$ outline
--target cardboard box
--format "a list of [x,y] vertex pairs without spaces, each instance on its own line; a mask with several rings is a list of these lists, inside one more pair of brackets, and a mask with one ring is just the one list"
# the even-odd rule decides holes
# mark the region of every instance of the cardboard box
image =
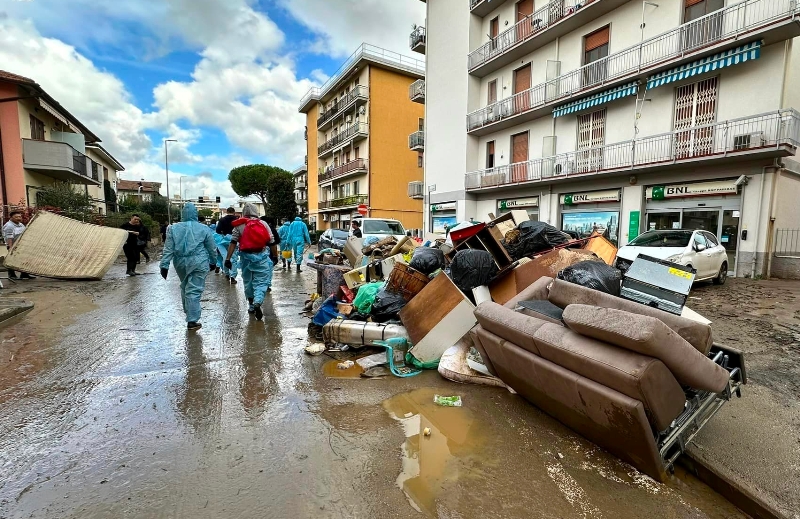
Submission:
[[356,268],[360,267],[363,256],[362,252],[363,244],[363,239],[350,236],[345,245],[343,252],[349,263],[352,268]]
[[344,274],[344,279],[348,288],[353,289],[369,282],[381,281],[388,277],[394,267],[395,263],[399,262],[406,263],[401,253],[385,259],[381,261],[381,270],[382,274],[379,274],[373,266],[366,266],[354,269]]

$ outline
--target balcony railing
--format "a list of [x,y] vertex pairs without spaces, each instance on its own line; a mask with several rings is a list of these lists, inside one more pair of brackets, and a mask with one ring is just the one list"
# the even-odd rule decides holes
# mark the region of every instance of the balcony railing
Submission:
[[356,206],[367,203],[368,199],[368,195],[355,195],[319,202],[319,209],[329,209]]
[[588,149],[570,152],[552,157],[496,167],[466,174],[465,187],[469,190],[503,186],[627,170],[637,170],[669,165],[686,161],[701,161],[759,153],[782,155],[794,154],[800,142],[800,113],[792,109],[763,114],[696,127]]
[[23,139],[23,168],[41,172],[56,179],[73,182],[83,183],[87,180],[97,182],[101,181],[98,165],[85,155],[64,142]]
[[318,154],[322,155],[342,144],[359,135],[366,135],[368,131],[368,127],[367,123],[356,123],[347,128],[318,147]]
[[[552,0],[548,4],[518,22],[513,26],[500,34],[468,55],[468,68],[471,70],[485,63],[543,31],[559,21],[572,15],[585,6],[598,0]],[[480,3],[473,0],[473,4]]]
[[409,40],[410,50],[418,52],[425,53],[426,41],[426,34],[425,27],[420,26],[415,29],[409,36]]
[[467,130],[472,131],[504,119],[536,109],[552,103],[561,102],[572,96],[603,85],[615,84],[687,57],[698,51],[730,39],[736,39],[772,24],[796,16],[800,11],[797,0],[746,0],[687,23],[667,32],[580,68],[468,114],[467,119]]
[[409,135],[409,146],[410,150],[415,151],[424,150],[424,131],[417,131]]
[[306,187],[306,181],[304,180],[296,180],[295,183],[295,188],[298,189],[305,189]]
[[412,83],[409,87],[409,97],[412,102],[424,103],[425,99],[425,80],[419,79]]
[[412,58],[369,44],[362,44],[325,83],[322,87],[311,88],[301,99],[299,107],[301,112],[309,102],[319,100],[330,92],[357,63],[363,59],[401,69],[413,74],[425,75],[425,62]]
[[361,99],[366,100],[368,97],[368,90],[366,86],[362,85],[358,85],[354,89],[347,93],[344,97],[339,99],[327,110],[320,115],[317,122],[317,127],[320,128],[340,114],[347,110],[356,100]]
[[340,166],[330,168],[320,173],[318,180],[320,184],[348,174],[356,172],[367,172],[367,163],[365,159],[356,159]]

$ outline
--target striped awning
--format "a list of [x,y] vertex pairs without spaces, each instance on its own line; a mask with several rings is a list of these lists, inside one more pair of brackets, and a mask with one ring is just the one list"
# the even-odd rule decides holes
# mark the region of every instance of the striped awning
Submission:
[[647,83],[648,90],[671,83],[749,61],[760,58],[761,41],[755,41],[690,63],[654,75],[648,78]]
[[616,87],[575,101],[556,107],[553,112],[553,117],[555,118],[581,111],[597,106],[606,104],[611,101],[636,94],[638,90],[638,82],[634,82]]

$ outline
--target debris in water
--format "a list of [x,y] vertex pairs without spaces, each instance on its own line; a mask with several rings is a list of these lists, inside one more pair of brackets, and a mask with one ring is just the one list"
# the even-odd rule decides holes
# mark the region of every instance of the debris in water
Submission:
[[314,356],[322,354],[325,350],[325,345],[322,343],[315,343],[310,345],[305,348],[305,352],[310,355]]
[[337,364],[337,368],[341,370],[346,370],[354,366],[355,362],[348,360],[347,361],[339,362],[341,363]]
[[431,434],[431,430],[429,427],[425,427],[423,431],[423,435],[426,437],[429,437]]
[[450,407],[462,407],[462,402],[460,396],[442,396],[438,394],[434,396],[433,402],[441,406]]

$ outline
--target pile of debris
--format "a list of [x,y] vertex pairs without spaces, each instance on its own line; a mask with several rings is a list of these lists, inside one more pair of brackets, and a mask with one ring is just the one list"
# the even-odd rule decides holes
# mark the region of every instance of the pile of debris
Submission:
[[618,249],[608,239],[596,233],[578,240],[543,222],[529,221],[525,212],[512,212],[484,223],[464,222],[445,235],[428,234],[421,245],[410,239],[363,240],[350,237],[342,253],[323,250],[317,258],[319,298],[312,305],[311,335],[323,342],[306,349],[311,353],[380,347],[380,352],[357,360],[364,370],[385,364],[385,372],[405,378],[427,369],[437,369],[443,377],[458,382],[508,387],[555,418],[655,478],[662,479],[694,435],[747,380],[742,353],[713,343],[710,322],[684,306],[696,272],[689,268],[641,255],[624,274],[612,266]]

